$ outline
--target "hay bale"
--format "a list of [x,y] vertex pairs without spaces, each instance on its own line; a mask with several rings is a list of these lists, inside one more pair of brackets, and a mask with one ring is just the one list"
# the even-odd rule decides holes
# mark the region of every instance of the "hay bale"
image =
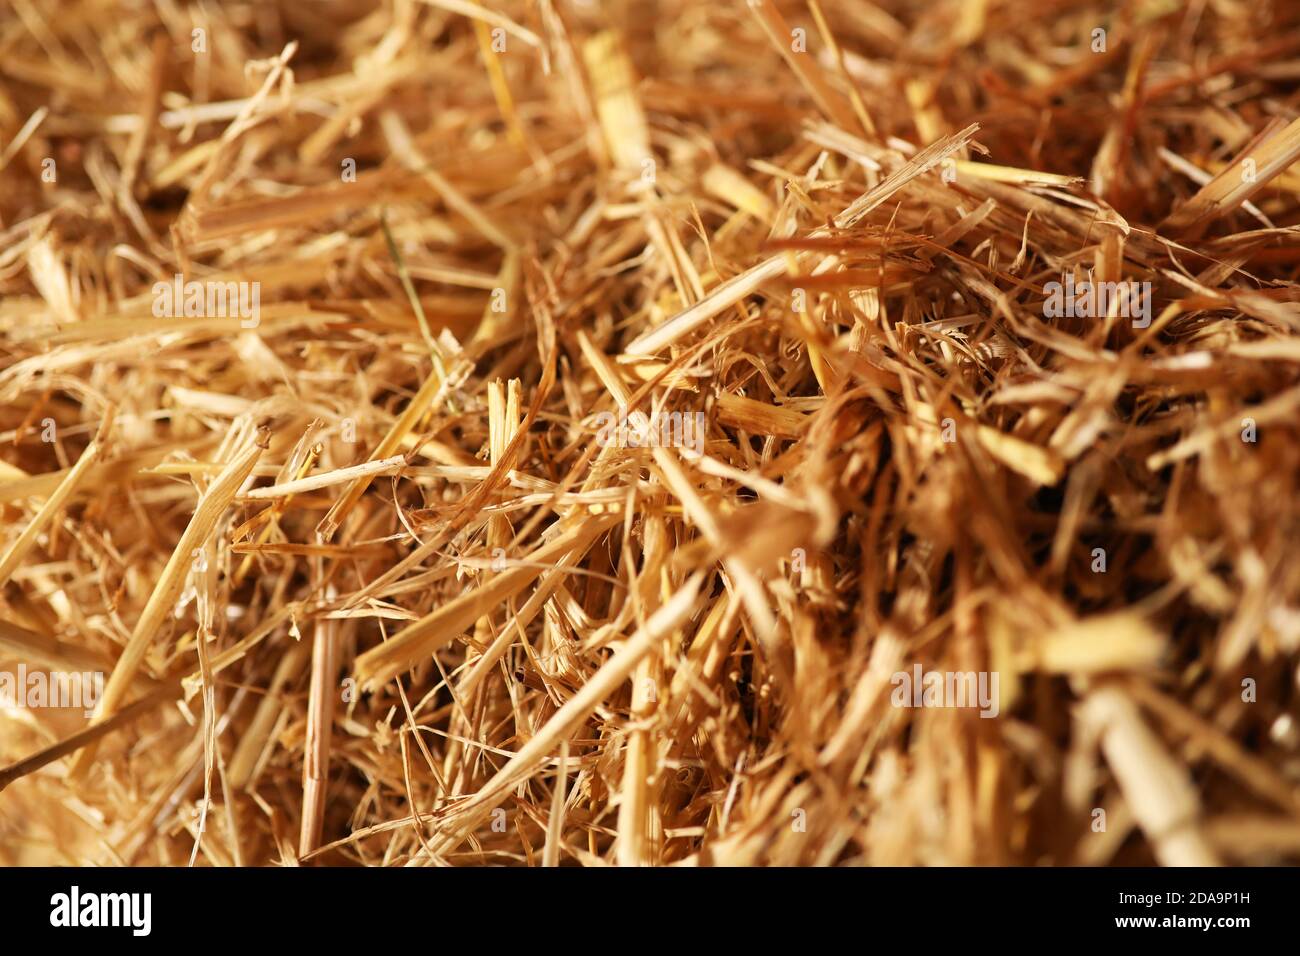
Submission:
[[0,69],[0,509],[0,863],[425,865],[1138,864],[1293,862],[1300,856],[1299,336],[1300,12],[1293,4],[1105,4],[550,0],[125,5],[80,0],[58,13],[34,3],[6,23]]

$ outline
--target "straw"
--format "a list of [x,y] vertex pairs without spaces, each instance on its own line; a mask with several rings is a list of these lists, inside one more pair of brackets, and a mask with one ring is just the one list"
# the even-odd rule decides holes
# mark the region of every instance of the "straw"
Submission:
[[0,864],[231,866],[1126,866],[1300,862],[1300,452],[1300,8],[1280,3],[1247,17],[1242,4],[958,2],[427,0],[318,6],[82,2],[69,11],[24,1],[5,25],[0,95],[0,676],[86,677],[92,697],[53,707],[27,686],[0,701]]

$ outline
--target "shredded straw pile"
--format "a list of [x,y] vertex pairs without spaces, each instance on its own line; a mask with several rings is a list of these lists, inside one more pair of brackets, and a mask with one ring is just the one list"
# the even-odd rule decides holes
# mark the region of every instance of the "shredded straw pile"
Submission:
[[[1222,864],[1300,862],[1300,7],[1284,0],[1033,0],[340,0],[335,3],[3,0],[0,20],[0,675],[0,862],[129,865],[631,865]],[[89,700],[54,699],[77,676]]]

